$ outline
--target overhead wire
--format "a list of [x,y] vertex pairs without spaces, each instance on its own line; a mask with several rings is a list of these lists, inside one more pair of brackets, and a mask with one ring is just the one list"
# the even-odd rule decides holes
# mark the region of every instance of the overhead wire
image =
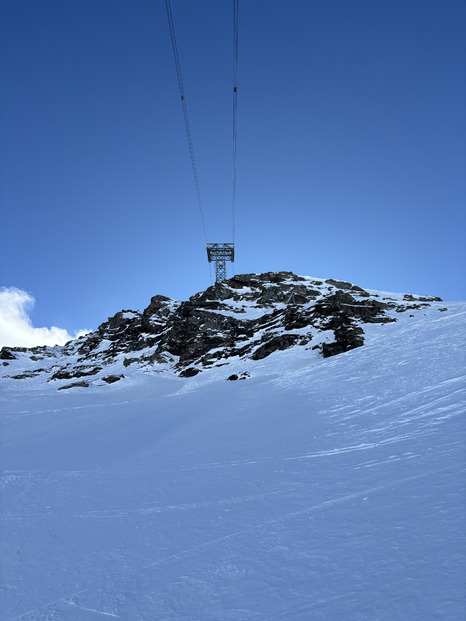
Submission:
[[236,197],[237,187],[237,93],[238,71],[238,0],[233,0],[234,7],[233,12],[233,177],[232,200],[232,241],[235,242]]
[[171,8],[170,0],[165,0],[166,11],[168,20],[172,46],[179,88],[182,106],[189,149],[195,186],[197,199],[200,213],[204,238],[207,245],[207,237],[205,220],[198,175],[194,151],[191,133],[188,113],[182,77],[181,68],[176,40],[172,13]]

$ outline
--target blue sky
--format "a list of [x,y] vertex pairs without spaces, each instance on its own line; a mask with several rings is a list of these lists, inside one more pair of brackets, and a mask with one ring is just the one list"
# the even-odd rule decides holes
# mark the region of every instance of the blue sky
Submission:
[[[466,5],[463,0],[294,0],[239,0],[238,165],[235,273],[291,270],[295,273],[344,279],[368,288],[436,295],[448,299],[465,299],[466,155],[465,143]],[[83,328],[91,329],[122,308],[143,309],[155,293],[184,299],[209,285],[210,280],[163,0],[1,0],[1,202],[2,206],[1,285],[26,291],[37,300],[30,316],[34,326],[57,326],[71,332]],[[231,241],[232,163],[232,0],[171,0],[209,241]]]

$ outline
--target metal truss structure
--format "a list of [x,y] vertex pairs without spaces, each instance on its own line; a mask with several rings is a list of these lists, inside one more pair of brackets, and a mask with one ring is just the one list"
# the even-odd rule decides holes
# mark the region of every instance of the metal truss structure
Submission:
[[215,262],[216,274],[216,283],[221,282],[227,278],[226,265],[226,261],[234,262],[234,243],[207,243],[207,254],[209,262]]

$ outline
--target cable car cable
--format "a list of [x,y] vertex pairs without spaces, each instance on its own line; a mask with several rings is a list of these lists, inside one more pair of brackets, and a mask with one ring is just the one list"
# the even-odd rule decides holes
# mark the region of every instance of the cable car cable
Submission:
[[238,0],[233,0],[234,7],[233,24],[233,170],[232,215],[232,241],[235,242],[235,225],[237,174],[237,98],[238,61]]
[[188,143],[195,186],[201,219],[203,232],[206,244],[207,244],[207,238],[205,220],[200,190],[197,168],[192,140],[188,113],[182,77],[181,68],[178,52],[171,8],[170,0],[165,0],[166,9],[175,64],[180,94],[183,112]]

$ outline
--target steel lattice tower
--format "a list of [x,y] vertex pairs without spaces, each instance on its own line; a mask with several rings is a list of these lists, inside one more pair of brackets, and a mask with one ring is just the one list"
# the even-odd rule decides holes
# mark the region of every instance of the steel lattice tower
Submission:
[[216,283],[221,282],[227,278],[226,261],[234,262],[234,243],[207,243],[207,254],[209,262],[215,262],[216,274]]

